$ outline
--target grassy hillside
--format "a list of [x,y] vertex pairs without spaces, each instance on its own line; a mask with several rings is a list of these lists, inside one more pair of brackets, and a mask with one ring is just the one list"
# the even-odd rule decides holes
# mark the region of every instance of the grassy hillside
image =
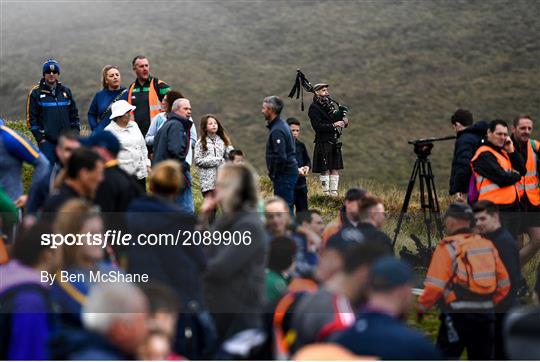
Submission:
[[[328,81],[335,99],[350,106],[351,127],[344,134],[345,179],[354,180],[360,178],[401,186],[406,184],[414,158],[408,139],[452,134],[448,119],[456,107],[470,108],[477,119],[498,117],[509,119],[518,112],[538,113],[540,74],[539,70],[540,46],[538,40],[540,3],[536,1],[319,1],[223,2],[207,1],[97,2],[83,1],[57,2],[3,2],[1,8],[0,116],[15,119],[24,118],[27,90],[39,79],[42,61],[55,56],[62,65],[61,79],[72,88],[80,109],[81,119],[86,123],[86,113],[93,94],[100,89],[100,69],[107,63],[119,64],[125,86],[133,79],[129,63],[135,54],[143,53],[149,56],[153,73],[184,92],[192,101],[196,119],[206,112],[216,113],[225,122],[237,147],[244,149],[260,171],[264,171],[262,143],[266,132],[260,110],[261,99],[270,93],[285,97],[292,86],[296,68],[300,67],[312,82]],[[452,148],[452,141],[436,144],[432,158],[438,183],[446,188]],[[297,101],[287,100],[284,114],[307,120]],[[313,134],[306,122],[303,138],[311,150]]]

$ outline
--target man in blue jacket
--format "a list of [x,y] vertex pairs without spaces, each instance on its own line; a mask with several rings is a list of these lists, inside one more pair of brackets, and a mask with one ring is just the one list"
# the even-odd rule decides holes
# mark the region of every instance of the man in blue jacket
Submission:
[[266,162],[269,176],[273,183],[274,190],[274,194],[283,198],[287,203],[292,214],[294,207],[294,196],[296,184],[298,177],[298,164],[296,158],[296,152],[295,143],[290,128],[280,115],[283,108],[283,102],[277,95],[264,98],[261,111],[267,123],[269,130],[266,146]]
[[70,89],[59,82],[60,67],[58,62],[53,59],[49,59],[43,65],[43,77],[38,85],[34,86],[29,93],[27,101],[27,124],[35,139],[42,153],[44,153],[48,160],[52,164],[56,161],[55,148],[60,133],[65,129],[73,129],[80,132],[80,125],[78,111]]

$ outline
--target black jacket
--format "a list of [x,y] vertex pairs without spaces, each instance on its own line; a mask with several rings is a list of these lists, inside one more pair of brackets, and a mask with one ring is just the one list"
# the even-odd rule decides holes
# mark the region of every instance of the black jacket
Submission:
[[[307,149],[304,143],[298,140],[295,140],[295,144],[296,150],[295,157],[299,168],[307,166],[311,169],[311,160],[308,154]],[[299,176],[296,185],[296,189],[303,189],[307,187],[306,180],[306,176]]]
[[131,245],[128,250],[128,273],[147,273],[151,282],[160,282],[168,286],[179,296],[184,308],[192,301],[196,302],[200,307],[203,303],[202,285],[202,274],[207,264],[201,246],[193,244],[193,233],[195,220],[192,216],[185,213],[172,202],[156,196],[144,196],[133,201],[130,205],[127,212],[127,226],[134,239],[138,238],[141,234],[154,234],[159,235],[163,238],[169,233],[179,240],[165,246],[165,238],[160,245]]
[[315,143],[326,142],[336,142],[340,135],[334,127],[333,125],[334,121],[331,117],[323,108],[319,103],[313,102],[310,106],[308,113],[311,123],[312,127],[315,132]]
[[298,174],[298,166],[295,155],[296,151],[295,142],[289,127],[283,119],[279,116],[268,124],[269,132],[266,145],[266,162],[269,175],[272,180],[278,174]]
[[[512,168],[518,172],[507,172],[501,168],[495,156],[489,152],[482,152],[473,163],[473,165],[475,172],[486,178],[501,187],[510,186],[520,181],[522,176],[526,174],[526,170],[525,163],[519,152],[508,153],[511,162]],[[487,141],[483,144],[502,154],[501,148],[494,145]],[[513,207],[518,204],[517,197],[516,198],[516,205],[509,205]]]
[[481,140],[485,137],[488,127],[488,121],[481,121],[457,133],[457,138],[455,142],[449,186],[450,195],[453,195],[459,192],[462,193],[468,193],[468,189],[472,171],[471,170],[470,162],[479,146],[480,146]]
[[378,243],[387,247],[389,251],[393,251],[392,244],[392,240],[383,232],[379,230],[369,223],[362,222],[358,224],[357,228],[361,231],[364,236],[368,241]]
[[95,204],[100,206],[102,212],[124,212],[127,210],[128,206],[135,198],[140,196],[144,193],[133,177],[128,174],[116,164],[105,168],[104,175],[104,179],[97,189],[95,200]]
[[507,296],[497,305],[496,310],[499,312],[506,312],[517,305],[517,293],[522,284],[523,277],[521,273],[521,266],[519,256],[519,250],[517,242],[507,229],[503,228],[500,228],[493,232],[482,235],[487,239],[491,240],[497,249],[500,257],[507,270],[511,284],[510,290]]
[[70,89],[58,82],[53,94],[43,78],[39,85],[35,86],[28,95],[27,108],[27,121],[30,126],[30,130],[38,143],[44,138],[55,145],[59,136],[62,131],[67,129],[80,130],[80,123],[77,108]]

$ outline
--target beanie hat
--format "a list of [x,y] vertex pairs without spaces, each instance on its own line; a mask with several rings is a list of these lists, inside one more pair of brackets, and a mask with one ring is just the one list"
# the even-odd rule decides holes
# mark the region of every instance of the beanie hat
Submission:
[[60,73],[60,67],[58,62],[54,59],[48,59],[43,65],[43,71],[42,73],[43,75],[51,71],[56,71],[56,72]]

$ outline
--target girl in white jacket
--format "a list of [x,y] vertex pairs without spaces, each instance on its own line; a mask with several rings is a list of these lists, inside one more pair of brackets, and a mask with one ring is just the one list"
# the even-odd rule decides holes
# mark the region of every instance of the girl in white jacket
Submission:
[[202,117],[200,121],[200,138],[197,142],[195,148],[195,163],[199,169],[199,174],[201,190],[204,198],[208,197],[214,192],[217,176],[218,167],[225,162],[225,158],[229,151],[233,149],[229,137],[218,119],[213,114],[207,114]]

